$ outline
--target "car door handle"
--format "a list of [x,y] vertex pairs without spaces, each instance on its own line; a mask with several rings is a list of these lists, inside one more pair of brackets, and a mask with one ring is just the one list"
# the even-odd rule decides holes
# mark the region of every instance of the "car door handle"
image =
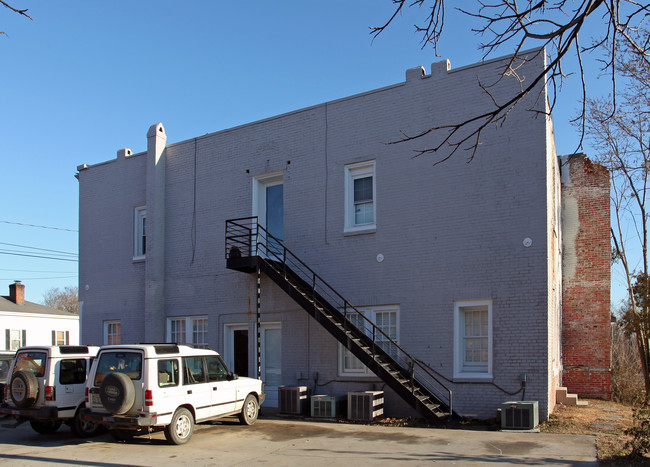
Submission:
[[192,394],[192,390],[188,390],[187,393],[188,394]]
[[218,388],[216,385],[214,388],[213,386],[213,391],[214,391],[218,390]]

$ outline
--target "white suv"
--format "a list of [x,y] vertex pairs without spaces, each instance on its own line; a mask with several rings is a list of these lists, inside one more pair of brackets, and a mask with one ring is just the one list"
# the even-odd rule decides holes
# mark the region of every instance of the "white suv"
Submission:
[[83,418],[91,422],[104,424],[116,440],[127,440],[136,435],[164,428],[166,439],[173,444],[184,444],[191,438],[195,423],[237,414],[243,424],[252,425],[257,419],[260,405],[264,399],[263,384],[260,380],[238,376],[230,372],[217,352],[206,349],[195,349],[187,346],[172,344],[139,344],[135,345],[111,345],[102,347],[93,364],[87,384],[87,398]]
[[42,434],[54,433],[64,422],[70,425],[76,436],[89,437],[97,434],[102,427],[81,419],[80,410],[84,404],[86,381],[92,360],[99,350],[99,346],[27,346],[18,349],[9,369],[5,389],[5,400],[0,409],[0,414],[8,415],[16,419],[16,425],[3,425],[14,427],[28,420],[35,431]]

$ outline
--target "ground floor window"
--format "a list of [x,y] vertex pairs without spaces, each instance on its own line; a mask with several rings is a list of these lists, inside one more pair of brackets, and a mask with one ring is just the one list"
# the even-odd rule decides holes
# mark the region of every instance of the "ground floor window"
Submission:
[[121,344],[121,324],[119,320],[104,321],[104,344],[106,345]]
[[170,317],[167,321],[167,341],[179,344],[208,345],[208,320],[207,316],[191,316],[187,317]]
[[[397,348],[395,344],[399,342],[399,328],[398,324],[399,312],[399,306],[395,305],[388,306],[358,307],[359,313],[348,313],[348,319],[355,325],[369,335],[372,335],[371,327],[367,326],[367,320],[375,324],[383,333],[376,333],[375,340],[378,345],[391,356],[397,357]],[[339,345],[339,374],[342,376],[358,375],[356,376],[371,376],[374,374],[348,350],[343,345]]]
[[462,301],[454,303],[454,378],[492,378],[492,303],[488,300],[476,301]]

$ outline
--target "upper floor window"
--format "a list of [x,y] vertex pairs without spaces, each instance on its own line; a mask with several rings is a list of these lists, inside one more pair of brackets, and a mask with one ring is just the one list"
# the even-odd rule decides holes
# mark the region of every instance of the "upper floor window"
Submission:
[[345,169],[345,232],[364,231],[375,229],[376,224],[376,195],[375,172],[375,160],[365,162],[347,165]]
[[134,254],[133,252],[134,259],[141,259],[145,257],[146,253],[146,207],[143,206],[135,208],[134,223]]
[[474,301],[455,302],[454,307],[454,378],[492,378],[492,304],[490,300]]

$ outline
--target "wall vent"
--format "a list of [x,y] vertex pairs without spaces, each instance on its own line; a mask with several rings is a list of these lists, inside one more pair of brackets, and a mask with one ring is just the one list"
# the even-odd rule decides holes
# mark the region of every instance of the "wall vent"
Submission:
[[384,391],[367,391],[363,392],[352,392],[348,393],[348,419],[353,420],[370,422],[384,415],[383,414],[384,396]]
[[278,409],[280,413],[298,415],[307,413],[308,409],[309,394],[310,390],[306,386],[290,387],[282,386],[278,388]]
[[539,423],[538,401],[509,401],[511,402],[506,402],[501,405],[501,429],[526,430],[534,429]]
[[311,417],[318,418],[336,418],[339,414],[343,413],[343,409],[345,405],[346,400],[344,396],[313,395],[311,398]]

